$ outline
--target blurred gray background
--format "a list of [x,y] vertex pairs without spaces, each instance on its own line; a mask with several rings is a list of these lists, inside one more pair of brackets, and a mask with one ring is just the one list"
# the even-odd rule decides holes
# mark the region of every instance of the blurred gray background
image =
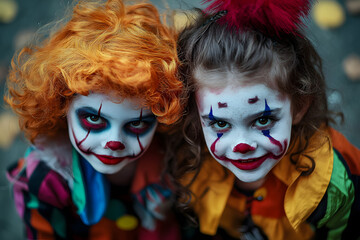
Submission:
[[[328,99],[331,109],[344,112],[345,117],[345,123],[334,127],[339,130],[355,145],[360,149],[360,100],[360,76],[355,75],[360,73],[360,63],[356,63],[356,57],[360,57],[360,15],[349,12],[345,0],[334,0],[341,8],[344,14],[344,22],[335,28],[326,29],[322,28],[310,17],[308,35],[315,45],[324,61],[324,69],[329,89],[328,94]],[[61,18],[64,11],[70,5],[71,1],[63,0],[0,0],[0,91],[3,96],[5,81],[11,58],[15,51],[26,43],[37,29],[50,22]],[[17,129],[17,121],[9,109],[4,106],[3,99],[0,98],[0,202],[1,209],[0,220],[0,240],[24,239],[24,233],[23,226],[16,212],[12,199],[11,187],[6,180],[5,173],[7,166],[21,157],[28,143]],[[174,9],[187,9],[200,6],[200,0],[152,0],[160,9],[164,9],[168,6]],[[349,59],[353,59],[349,66],[354,74],[346,73],[343,64]],[[17,6],[17,12],[11,18],[11,6]],[[360,0],[351,0],[359,4]],[[15,5],[8,5],[8,1]]]

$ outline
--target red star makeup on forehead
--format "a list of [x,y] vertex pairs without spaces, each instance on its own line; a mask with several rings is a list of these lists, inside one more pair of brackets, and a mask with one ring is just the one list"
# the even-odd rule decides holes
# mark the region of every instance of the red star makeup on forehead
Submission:
[[257,96],[256,96],[253,98],[248,99],[248,103],[250,104],[254,104],[255,103],[259,100]]
[[226,102],[224,103],[218,102],[218,108],[227,108],[228,106]]

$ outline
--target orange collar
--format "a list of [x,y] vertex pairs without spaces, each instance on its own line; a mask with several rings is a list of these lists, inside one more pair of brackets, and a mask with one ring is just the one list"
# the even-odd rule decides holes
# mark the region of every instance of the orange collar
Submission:
[[[295,169],[295,165],[290,162],[289,153],[276,165],[272,171],[275,176],[285,183],[288,187],[285,195],[284,204],[286,215],[294,229],[298,229],[299,225],[306,220],[315,209],[321,200],[325,192],[330,181],[333,164],[333,151],[330,144],[324,144],[318,148],[311,151],[308,155],[313,157],[316,163],[313,173],[308,176],[300,176],[300,172]],[[203,163],[200,171],[196,179],[190,187],[193,194],[191,202],[198,216],[200,225],[200,231],[205,234],[214,235],[219,225],[219,222],[233,187],[235,177],[230,171],[226,170],[209,155]],[[310,140],[310,146],[314,143],[318,142],[320,138],[329,137],[322,132],[313,136]],[[182,181],[183,184],[189,183],[194,174],[189,174]],[[308,160],[305,156],[300,156],[298,162],[305,165]]]
[[[317,207],[325,193],[330,181],[333,168],[333,151],[329,136],[326,131],[321,131],[310,139],[309,145],[312,146],[313,144],[324,143],[320,146],[311,148],[306,154],[314,159],[316,166],[313,172],[308,176],[301,176],[300,172],[295,169],[295,165],[290,163],[290,153],[286,154],[282,160],[272,170],[273,174],[288,186],[285,196],[284,203],[284,207],[287,218],[295,230],[298,229],[299,225],[307,219],[315,209]],[[303,165],[309,164],[309,160],[306,156],[301,155],[298,160],[298,164]]]

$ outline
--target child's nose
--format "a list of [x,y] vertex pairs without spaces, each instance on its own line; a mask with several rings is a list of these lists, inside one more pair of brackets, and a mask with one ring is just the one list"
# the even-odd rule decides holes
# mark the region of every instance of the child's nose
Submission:
[[244,154],[248,152],[256,150],[255,149],[255,148],[249,145],[244,143],[239,143],[241,144],[236,145],[233,150],[233,152],[238,152]]
[[121,150],[125,149],[125,145],[119,141],[110,141],[106,143],[105,148],[108,148],[114,151],[119,150]]

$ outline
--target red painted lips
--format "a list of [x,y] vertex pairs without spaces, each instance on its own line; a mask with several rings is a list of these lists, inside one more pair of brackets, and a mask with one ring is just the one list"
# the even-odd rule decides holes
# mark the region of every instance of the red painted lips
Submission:
[[128,159],[130,160],[138,158],[144,151],[139,151],[141,152],[137,155],[121,157],[116,157],[105,155],[99,155],[94,153],[90,153],[92,154],[98,158],[102,163],[109,165],[115,165],[126,159]]
[[95,156],[102,162],[105,164],[110,165],[115,165],[128,158],[130,157],[125,156],[127,157],[116,157],[104,155],[100,155],[93,153],[91,153]]
[[270,153],[267,154],[259,158],[248,159],[244,160],[232,160],[228,159],[224,161],[230,161],[233,165],[242,170],[252,170],[258,168],[265,160],[269,158],[277,160],[278,158],[272,154]]
[[268,153],[258,158],[244,159],[233,160],[228,158],[224,156],[217,156],[213,151],[214,156],[218,159],[223,161],[227,161],[231,162],[234,166],[242,170],[252,170],[258,168],[265,160],[270,159],[278,160],[279,159],[284,155],[287,149],[287,140],[284,141],[284,146],[283,150],[279,155],[275,155],[272,153]]

